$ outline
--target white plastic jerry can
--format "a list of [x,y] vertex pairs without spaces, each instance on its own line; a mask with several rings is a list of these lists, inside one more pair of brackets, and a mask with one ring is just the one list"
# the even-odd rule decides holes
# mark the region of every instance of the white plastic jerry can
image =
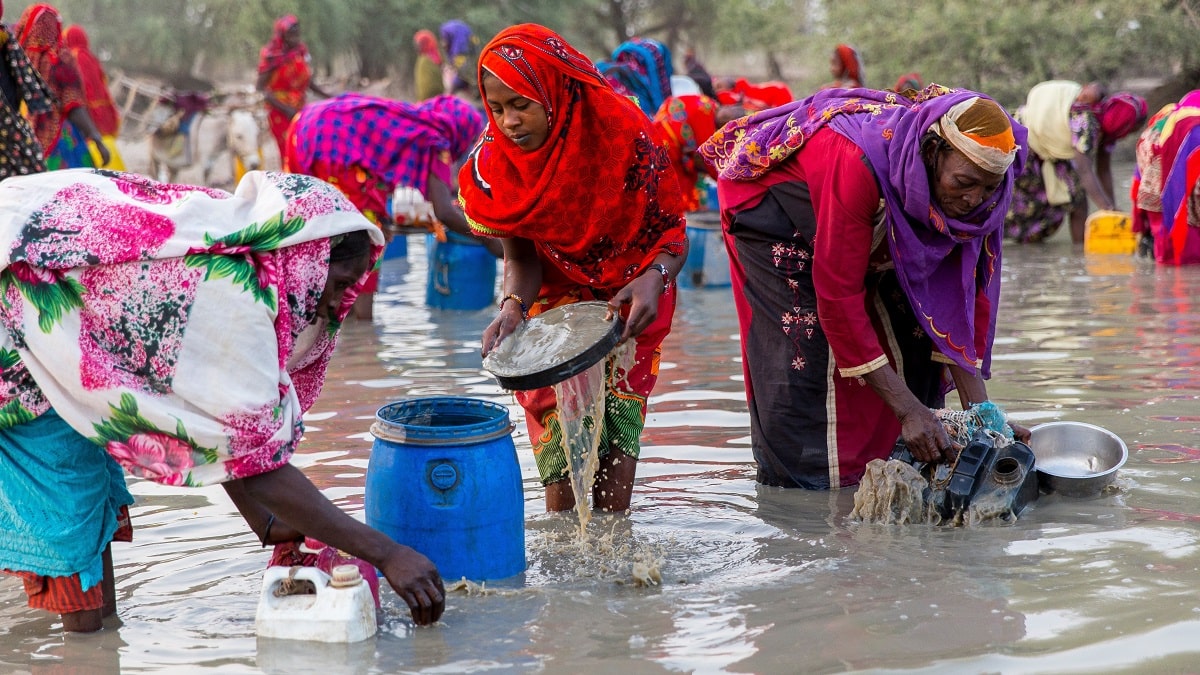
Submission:
[[370,588],[355,565],[343,565],[332,568],[332,576],[314,567],[268,567],[264,574],[263,588],[256,614],[256,631],[259,637],[326,642],[358,642],[373,636],[377,630],[375,605]]

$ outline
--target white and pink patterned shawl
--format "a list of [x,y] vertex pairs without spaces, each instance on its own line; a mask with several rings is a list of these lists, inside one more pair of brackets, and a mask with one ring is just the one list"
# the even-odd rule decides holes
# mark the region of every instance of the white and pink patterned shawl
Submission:
[[[357,229],[369,232],[376,257],[383,244],[381,233],[332,185],[307,176],[262,172],[249,172],[233,194],[208,188],[159,183],[135,174],[82,169],[15,177],[0,184],[0,429],[31,420],[51,407],[78,432],[101,445],[130,473],[165,484],[198,486],[264,473],[287,463],[302,432],[302,416],[318,396],[339,325],[316,324],[316,306],[327,279],[331,238]],[[357,287],[343,301],[341,317],[348,311]]]

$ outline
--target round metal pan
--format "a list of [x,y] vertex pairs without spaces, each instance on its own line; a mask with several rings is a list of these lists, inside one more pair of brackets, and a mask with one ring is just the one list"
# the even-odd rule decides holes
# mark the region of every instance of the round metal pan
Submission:
[[605,319],[609,308],[606,302],[590,301],[568,304],[549,310],[527,320],[483,359],[483,365],[505,389],[518,391],[535,389],[557,384],[586,370],[606,357],[619,342],[624,326],[620,318]]

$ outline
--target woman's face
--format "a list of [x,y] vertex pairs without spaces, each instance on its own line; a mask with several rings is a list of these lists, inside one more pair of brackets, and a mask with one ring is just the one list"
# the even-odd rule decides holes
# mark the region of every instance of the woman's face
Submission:
[[1095,105],[1102,101],[1106,93],[1104,87],[1101,83],[1093,81],[1083,86],[1081,91],[1076,100],[1076,103],[1087,105]]
[[947,217],[961,219],[970,213],[993,194],[1001,186],[1005,175],[990,173],[978,167],[957,150],[951,149],[947,151],[936,151],[931,172],[933,198]]
[[335,321],[345,293],[367,272],[369,264],[369,255],[365,254],[359,257],[330,263],[328,276],[316,309],[318,317],[331,321]]
[[523,96],[511,89],[495,76],[485,73],[482,81],[486,102],[501,132],[516,144],[523,151],[530,152],[538,149],[546,142],[549,132],[549,123],[546,109],[539,103]]
[[291,26],[284,32],[283,37],[285,44],[291,47],[297,46],[301,41],[301,32],[300,25],[297,23]]
[[830,73],[835,78],[841,78],[845,73],[845,69],[842,61],[836,50],[835,50],[830,59]]

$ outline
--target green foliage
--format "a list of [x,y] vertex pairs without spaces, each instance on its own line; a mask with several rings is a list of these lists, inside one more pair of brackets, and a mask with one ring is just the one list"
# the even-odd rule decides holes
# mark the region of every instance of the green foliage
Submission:
[[254,296],[255,300],[274,310],[277,304],[273,287],[260,285],[258,281],[258,273],[254,265],[246,256],[206,254],[187,255],[184,259],[186,267],[205,267],[205,280],[228,278],[235,284],[240,285],[245,292]]
[[[229,278],[257,300],[273,310],[278,307],[274,287],[268,283],[260,283],[259,277],[260,271],[250,256],[240,251],[269,251],[278,248],[283,240],[302,229],[305,222],[300,217],[284,220],[283,212],[260,224],[256,223],[218,239],[205,235],[205,242],[212,252],[208,253],[189,255],[184,258],[186,267],[205,267],[205,280]],[[221,255],[225,251],[232,251],[233,255]]]
[[205,244],[210,247],[225,248],[246,248],[253,251],[265,251],[277,249],[283,240],[303,229],[305,221],[300,217],[285,219],[283,211],[261,223],[253,223],[242,229],[219,238],[213,238],[205,233]]
[[13,399],[0,409],[0,429],[8,429],[34,420],[35,416],[28,410],[27,410],[19,399]]
[[828,4],[823,32],[831,37],[829,46],[838,41],[852,42],[863,53],[870,87],[890,87],[902,73],[917,70],[927,81],[985,91],[1007,105],[1019,105],[1030,85],[1051,78],[1112,81],[1123,78],[1168,76],[1171,66],[1196,62],[1200,47],[1193,38],[1198,25],[1187,17],[1186,5],[1199,3],[1148,2],[1132,3],[1122,0],[939,0],[915,3],[856,2]]

